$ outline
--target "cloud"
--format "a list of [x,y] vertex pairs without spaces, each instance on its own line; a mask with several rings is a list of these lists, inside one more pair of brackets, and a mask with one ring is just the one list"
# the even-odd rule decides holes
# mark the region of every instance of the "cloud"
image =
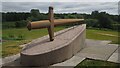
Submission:
[[2,2],[119,2],[119,0],[2,0]]
[[86,2],[3,2],[2,5],[2,11],[5,12],[11,11],[14,12],[14,11],[17,12],[30,12],[30,10],[36,8],[34,9],[39,9],[41,13],[42,12],[48,13],[46,12],[48,12],[48,8],[50,5],[54,6],[54,9],[55,13],[69,13],[67,12],[72,13],[72,12],[83,13],[90,13],[95,10],[101,11],[105,11],[111,14],[118,14],[118,3],[116,2],[90,2],[92,3]]

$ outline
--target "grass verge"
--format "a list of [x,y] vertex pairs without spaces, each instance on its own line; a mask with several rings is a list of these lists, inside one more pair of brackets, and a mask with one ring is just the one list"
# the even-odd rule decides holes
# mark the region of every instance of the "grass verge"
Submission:
[[87,58],[84,60],[75,67],[76,68],[119,68],[120,66],[120,64],[119,63],[107,62],[109,61],[96,60]]

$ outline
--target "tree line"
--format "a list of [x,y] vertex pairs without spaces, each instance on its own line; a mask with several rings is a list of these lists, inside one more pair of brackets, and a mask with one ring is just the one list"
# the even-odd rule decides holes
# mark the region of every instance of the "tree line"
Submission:
[[[87,23],[87,28],[94,28],[105,29],[103,28],[108,29],[120,30],[119,29],[120,23],[119,21],[120,15],[111,15],[105,12],[94,11],[90,14],[86,14],[74,13],[55,13],[54,15],[55,19],[68,19],[68,18],[72,19],[72,18],[77,19],[84,18],[85,20],[86,25]],[[31,9],[31,11],[29,12],[24,13],[26,12],[11,12],[3,13],[2,11],[2,16],[3,28],[17,28],[24,27],[26,26],[28,21],[36,21],[48,19],[48,13],[39,13],[41,12],[37,9]],[[14,22],[15,23],[10,23],[10,22]]]
[[[35,21],[48,19],[48,13],[40,13],[38,9],[32,9],[29,14],[29,12],[24,13],[26,12],[12,12],[2,13],[2,22],[11,22],[15,21],[26,20]],[[58,14],[56,13],[54,14],[55,18],[56,19],[60,19],[73,18],[82,18],[84,17],[80,14],[74,13],[62,13],[64,14],[60,13]]]

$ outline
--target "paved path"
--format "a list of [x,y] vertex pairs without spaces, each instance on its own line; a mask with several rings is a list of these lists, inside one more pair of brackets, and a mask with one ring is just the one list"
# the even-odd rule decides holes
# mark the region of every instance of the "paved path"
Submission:
[[[111,41],[104,41],[96,40],[86,39],[86,47],[83,49],[70,59],[67,60],[63,62],[52,65],[53,66],[73,66],[73,67],[80,63],[81,62],[86,58],[89,58],[102,60],[108,61],[107,60],[109,61],[116,62],[115,60],[117,60],[114,58],[119,58],[114,54],[118,53],[118,45],[114,44],[107,44]],[[12,62],[14,60],[16,61],[9,63],[5,64],[7,65],[14,66],[21,66],[19,60],[19,55],[17,55],[11,58]],[[16,58],[18,60],[15,60]],[[15,59],[12,59],[13,58]]]
[[20,57],[20,54],[15,54],[17,55],[11,55],[13,56],[6,57],[3,59],[2,60],[2,64],[8,63],[15,60]]
[[112,55],[107,61],[113,62],[120,63],[120,46]]
[[77,56],[89,58],[103,60],[108,60],[109,58],[115,51],[118,47],[117,45],[109,45],[107,44],[111,41],[103,41],[95,40],[97,41],[93,40],[88,40],[87,38],[86,42],[86,46],[87,45],[84,49],[77,54]]
[[85,59],[84,57],[74,56],[68,60],[65,61],[61,63],[58,63],[51,66],[75,66],[81,62]]

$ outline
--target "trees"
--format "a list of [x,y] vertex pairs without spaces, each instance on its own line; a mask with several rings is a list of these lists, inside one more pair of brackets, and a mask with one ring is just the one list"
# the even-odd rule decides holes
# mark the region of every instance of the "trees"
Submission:
[[30,14],[32,15],[30,16],[37,17],[40,15],[39,9],[31,9]]
[[[87,23],[87,26],[90,27],[103,28],[116,29],[116,25],[118,28],[117,24],[118,26],[120,23],[119,21],[120,15],[109,15],[109,14],[105,12],[94,11],[90,14],[87,14],[83,13],[85,14],[75,13],[55,13],[54,16],[55,19],[68,19],[70,18],[77,19],[75,18],[79,19],[84,18],[86,23]],[[39,9],[31,9],[31,11],[29,12],[11,12],[3,13],[2,11],[2,21],[7,23],[4,24],[3,24],[5,28],[6,28],[5,26],[9,27],[7,28],[12,27],[12,28],[15,27],[20,27],[25,26],[26,23],[21,23],[24,22],[26,21],[24,20],[35,21],[44,20],[48,19],[48,13],[40,13]],[[17,22],[14,24],[8,23],[9,22]],[[10,25],[5,25],[7,24],[8,24]]]
[[28,20],[33,21],[41,20],[40,19],[40,14],[39,9],[31,9],[30,14],[30,18],[29,16]]
[[98,20],[99,28],[110,28],[108,29],[112,28],[112,19],[109,17],[110,16],[105,13],[107,12],[101,12],[100,14],[99,12]]
[[99,15],[99,12],[97,11],[92,11],[91,16],[93,19],[97,19]]
[[15,27],[18,28],[25,27],[26,26],[28,21],[24,20],[19,21],[15,22]]
[[98,27],[98,20],[96,19],[86,19],[85,22],[87,25],[87,27]]
[[30,15],[30,13],[25,12],[27,13],[23,12],[9,12],[5,13],[2,13],[2,21],[5,22],[15,21],[26,20]]
[[98,28],[112,28],[112,24],[113,20],[109,17],[111,16],[105,12],[103,12],[93,11],[91,15],[92,17],[93,18],[98,20],[98,23],[95,25],[98,25]]

